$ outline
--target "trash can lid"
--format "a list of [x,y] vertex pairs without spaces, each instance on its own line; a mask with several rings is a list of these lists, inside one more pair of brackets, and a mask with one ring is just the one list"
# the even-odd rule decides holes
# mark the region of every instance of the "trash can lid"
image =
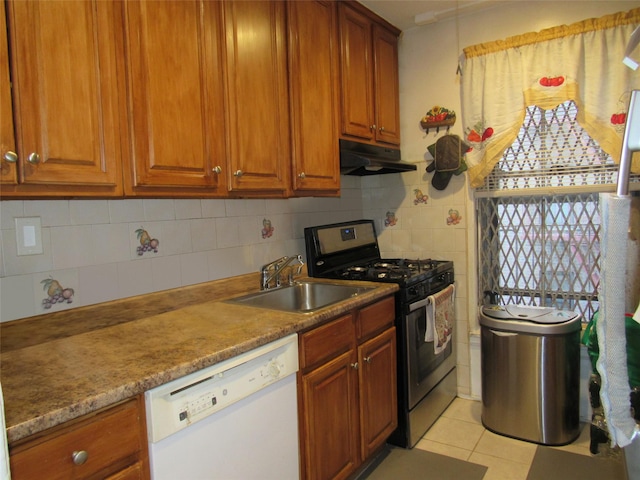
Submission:
[[502,306],[498,305],[484,306],[482,311],[487,315],[499,319],[513,319],[527,321],[544,324],[553,324],[567,322],[581,315],[575,312],[555,309],[550,307],[527,306],[517,305],[508,305]]
[[547,307],[512,305],[491,305],[483,306],[480,318],[480,325],[505,330],[539,334],[559,334],[566,333],[581,329],[581,314],[576,312]]

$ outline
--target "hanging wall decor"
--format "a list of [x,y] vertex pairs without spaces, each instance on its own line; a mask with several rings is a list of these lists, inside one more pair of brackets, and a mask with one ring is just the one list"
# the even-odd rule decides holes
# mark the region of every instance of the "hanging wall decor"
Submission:
[[448,132],[451,126],[455,125],[456,117],[455,111],[439,106],[433,106],[420,121],[421,126],[428,134],[430,128],[436,128],[436,133],[439,133],[440,127],[446,127]]

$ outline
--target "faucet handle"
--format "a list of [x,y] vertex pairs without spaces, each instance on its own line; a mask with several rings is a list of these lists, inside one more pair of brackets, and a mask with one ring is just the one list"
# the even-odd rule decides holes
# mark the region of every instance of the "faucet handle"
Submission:
[[300,253],[293,258],[298,262],[298,266],[291,265],[289,266],[288,281],[289,285],[293,285],[294,281],[294,277],[301,275],[303,266],[305,265]]

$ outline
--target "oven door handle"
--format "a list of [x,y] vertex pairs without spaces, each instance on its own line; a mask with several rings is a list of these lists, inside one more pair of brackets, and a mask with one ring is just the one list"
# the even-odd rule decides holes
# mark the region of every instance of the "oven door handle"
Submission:
[[409,305],[409,312],[412,312],[420,308],[423,308],[430,304],[430,301],[429,297],[423,299]]

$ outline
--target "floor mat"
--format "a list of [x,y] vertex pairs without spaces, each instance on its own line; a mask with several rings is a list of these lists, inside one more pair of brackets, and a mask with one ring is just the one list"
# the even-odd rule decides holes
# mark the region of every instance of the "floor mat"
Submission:
[[564,451],[548,447],[538,446],[526,480],[565,480],[569,479],[592,480],[623,480],[627,479],[625,465],[622,455],[610,457],[587,456]]
[[416,448],[409,450],[398,448],[391,448],[388,454],[375,468],[372,472],[360,478],[370,480],[418,480],[422,479],[437,480],[463,479],[468,480],[480,480],[484,477],[487,467],[422,450]]

